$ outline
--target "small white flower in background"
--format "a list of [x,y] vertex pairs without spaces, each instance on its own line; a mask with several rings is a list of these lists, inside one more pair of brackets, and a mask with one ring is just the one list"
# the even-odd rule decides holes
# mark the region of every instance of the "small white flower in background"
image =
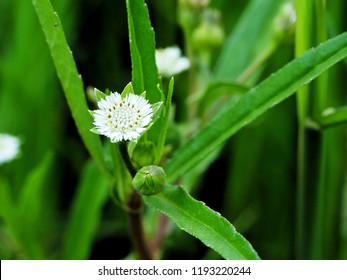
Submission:
[[13,136],[8,134],[0,133],[0,165],[6,162],[13,160],[19,153],[20,142],[19,138]]
[[275,28],[280,32],[294,33],[295,30],[295,26],[297,18],[296,13],[296,9],[293,1],[289,1],[282,5],[280,9],[279,13],[274,20]]
[[123,98],[119,93],[115,92],[101,100],[97,104],[99,109],[92,111],[95,127],[92,131],[110,138],[111,142],[119,142],[125,140],[131,141],[140,138],[141,133],[145,131],[147,126],[151,123],[153,112],[152,106],[150,104],[144,97],[130,93]]
[[177,74],[186,70],[190,67],[190,62],[188,58],[183,56],[181,56],[181,50],[177,47],[173,46],[175,47],[168,47],[164,49],[157,49],[155,53],[156,64],[160,75],[164,77],[171,77],[176,74]]

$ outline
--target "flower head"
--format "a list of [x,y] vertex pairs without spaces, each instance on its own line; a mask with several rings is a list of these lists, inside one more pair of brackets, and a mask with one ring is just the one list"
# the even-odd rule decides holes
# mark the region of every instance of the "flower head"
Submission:
[[13,160],[19,153],[20,141],[18,138],[7,134],[2,134],[1,132],[0,137],[0,164]]
[[109,137],[112,142],[119,142],[125,140],[130,140],[130,141],[138,139],[152,120],[153,110],[150,104],[144,97],[130,93],[123,98],[119,93],[115,92],[101,100],[97,104],[99,109],[92,112],[95,127],[93,131],[99,134]]
[[181,50],[177,47],[167,47],[169,48],[161,49],[157,49],[155,54],[156,62],[157,67],[160,75],[164,77],[170,77],[188,69],[190,65],[190,63],[189,59],[183,56],[181,56]]

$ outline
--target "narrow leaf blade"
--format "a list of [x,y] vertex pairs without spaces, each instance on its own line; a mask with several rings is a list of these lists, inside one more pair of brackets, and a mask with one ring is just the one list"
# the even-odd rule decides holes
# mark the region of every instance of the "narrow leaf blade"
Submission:
[[[280,6],[285,0],[255,0],[250,1],[246,9],[234,30],[229,36],[226,41],[217,60],[214,72],[214,78],[217,79],[227,78],[235,82],[237,78],[255,58],[259,51],[270,44],[273,39],[273,34],[274,30],[271,24]],[[262,37],[258,35],[262,33]]]
[[172,219],[181,229],[196,237],[201,240],[204,244],[213,249],[226,259],[259,259],[259,257],[248,241],[240,234],[234,228],[227,220],[218,213],[209,208],[203,203],[192,198],[182,187],[178,187],[167,185],[162,193],[155,196],[145,196],[144,199],[146,204],[162,212]]
[[57,73],[63,88],[69,106],[79,132],[86,147],[102,171],[106,174],[108,174],[107,167],[103,158],[101,143],[99,136],[90,132],[92,125],[92,120],[90,115],[88,112],[88,108],[83,87],[83,83],[81,78],[78,73],[71,51],[67,43],[60,19],[54,10],[49,0],[32,0],[32,2],[37,14],[54,62]]
[[72,205],[63,252],[63,259],[88,259],[91,249],[91,247],[96,230],[99,223],[103,205],[108,195],[108,187],[107,182],[98,172],[94,164],[89,162],[84,171],[82,179],[78,187],[77,192]]
[[147,6],[143,0],[127,0],[128,21],[131,57],[132,61],[132,83],[136,94],[139,94],[145,91],[147,92],[146,97],[152,104],[162,100],[161,94],[157,88],[157,84],[159,83],[159,78],[157,68],[155,62],[155,45],[154,32],[151,26]]
[[196,165],[199,161],[239,130],[270,109],[291,95],[301,87],[307,84],[324,71],[347,56],[347,33],[344,33],[334,38],[329,40],[292,61],[258,85],[249,91],[236,103],[232,102],[226,103],[209,123],[194,137],[176,152],[165,168],[168,179],[171,183],[185,172]]

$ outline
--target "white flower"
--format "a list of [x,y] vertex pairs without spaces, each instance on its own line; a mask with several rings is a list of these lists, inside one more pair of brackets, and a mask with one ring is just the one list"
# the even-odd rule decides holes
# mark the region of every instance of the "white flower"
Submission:
[[99,109],[92,112],[95,127],[93,131],[99,134],[109,137],[112,142],[119,142],[125,140],[130,140],[130,141],[138,139],[152,120],[153,110],[150,104],[144,97],[130,93],[123,98],[116,92],[111,94],[97,103]]
[[274,21],[275,27],[278,31],[283,33],[284,32],[290,33],[294,32],[295,28],[296,21],[297,19],[295,6],[293,2],[294,1],[292,1],[284,3],[280,9],[279,13],[276,17]]
[[177,47],[167,47],[169,48],[161,49],[157,49],[155,54],[156,62],[157,67],[160,75],[164,77],[170,77],[188,69],[190,65],[190,63],[189,59],[183,56],[181,56],[181,50]]
[[13,160],[19,153],[20,141],[18,138],[7,134],[0,133],[0,164]]

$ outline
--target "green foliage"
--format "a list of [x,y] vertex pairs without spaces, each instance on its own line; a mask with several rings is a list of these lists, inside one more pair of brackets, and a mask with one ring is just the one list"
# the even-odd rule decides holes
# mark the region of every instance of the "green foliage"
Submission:
[[0,216],[8,226],[10,236],[15,244],[25,257],[29,259],[42,259],[45,257],[45,253],[41,245],[43,238],[49,231],[49,223],[46,216],[47,212],[46,205],[44,204],[46,191],[44,189],[47,185],[48,177],[52,162],[52,155],[48,154],[43,160],[27,177],[21,191],[19,198],[15,201],[12,197],[10,186],[6,181],[0,181]]
[[91,245],[100,222],[102,208],[109,193],[107,182],[98,172],[94,164],[90,162],[86,166],[79,185],[77,191],[72,207],[67,229],[62,259],[89,259]]
[[[214,70],[214,78],[218,79],[227,78],[234,82],[239,76],[255,58],[256,54],[261,50],[267,47],[269,43],[273,40],[273,31],[272,23],[275,16],[279,9],[280,5],[284,3],[284,0],[266,0],[262,1],[256,0],[251,0],[249,3],[233,31],[229,36],[226,41],[217,60]],[[260,31],[265,36],[259,36]]]
[[145,202],[152,207],[164,213],[168,216],[183,230],[198,238],[208,246],[214,249],[226,259],[259,259],[257,254],[245,238],[241,236],[229,222],[218,213],[209,208],[202,202],[194,199],[181,187],[167,185],[163,192],[155,196],[151,196],[145,197]]
[[[239,259],[283,259],[303,258],[314,259],[345,259],[347,254],[346,157],[346,101],[343,78],[346,74],[347,34],[343,32],[347,19],[342,15],[346,5],[344,1],[256,0],[241,1],[211,0],[208,6],[195,8],[175,0],[78,1],[60,0],[1,0],[0,10],[4,11],[0,21],[0,132],[17,135],[22,141],[20,157],[0,167],[0,255],[2,259],[132,259],[140,255],[166,258]],[[134,92],[148,98],[155,112],[154,125],[135,143],[109,143],[108,139],[90,132],[93,120],[88,111],[92,112],[101,98],[111,91],[120,92],[124,94]],[[155,45],[162,47],[177,45],[190,60],[190,69],[175,76],[175,81],[159,77],[155,59]],[[278,17],[284,15],[283,4],[296,1],[297,23],[295,35],[276,25]],[[152,193],[153,182],[146,171],[152,163],[164,169],[169,183],[162,192],[164,177],[162,170],[159,174],[160,188]],[[209,41],[212,37],[202,26],[217,28],[220,41],[211,48],[196,45],[196,34]],[[142,197],[132,187],[132,175],[143,166],[147,166],[139,185],[149,184]],[[118,250],[105,250],[103,246],[109,248],[114,240]],[[135,227],[127,227],[126,213],[132,225],[135,216]],[[146,239],[152,251],[146,255]]]
[[163,100],[157,87],[159,83],[159,78],[156,67],[154,54],[155,48],[154,33],[149,21],[149,16],[145,1],[135,1],[127,0],[128,21],[130,46],[132,62],[132,82],[134,87],[135,93],[139,94],[147,90],[146,98],[152,103],[153,103]]
[[337,62],[344,58],[347,54],[347,35],[346,33],[324,43],[316,48],[309,51],[302,56],[294,60],[245,94],[237,103],[231,102],[227,103],[201,131],[185,145],[177,151],[175,155],[165,167],[168,176],[168,180],[172,182],[189,169],[193,168],[196,163],[236,132],[262,114],[288,97],[301,87],[309,82],[322,72]]
[[103,158],[100,139],[97,135],[89,133],[92,127],[91,118],[89,114],[81,77],[78,73],[71,51],[67,43],[62,26],[62,24],[56,12],[55,13],[49,0],[39,1],[33,0],[33,4],[35,8],[48,44],[57,72],[59,78],[64,89],[65,95],[76,123],[76,125],[87,148],[95,160],[101,170],[107,175],[108,171]]

